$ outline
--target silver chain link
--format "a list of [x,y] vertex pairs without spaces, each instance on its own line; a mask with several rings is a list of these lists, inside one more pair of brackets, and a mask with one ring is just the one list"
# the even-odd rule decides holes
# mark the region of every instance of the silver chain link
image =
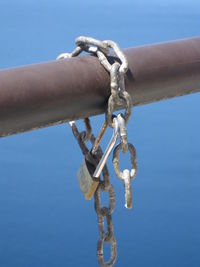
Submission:
[[[111,94],[108,100],[108,104],[106,114],[106,121],[104,131],[108,125],[113,128],[113,113],[115,109],[125,108],[125,111],[119,119],[120,143],[115,149],[113,153],[113,163],[115,172],[118,178],[124,180],[125,184],[125,192],[127,207],[131,208],[132,198],[131,189],[129,181],[135,177],[137,169],[136,154],[135,149],[132,144],[129,144],[127,140],[126,125],[131,115],[132,107],[132,100],[130,95],[125,89],[125,75],[128,69],[128,63],[126,58],[117,43],[110,40],[100,41],[90,37],[81,36],[76,39],[76,44],[77,46],[72,53],[66,53],[60,54],[57,58],[58,60],[78,56],[83,51],[96,55],[103,66],[110,74],[110,80]],[[107,166],[105,165],[102,171],[103,180],[101,179],[94,195],[95,203],[95,208],[98,218],[99,240],[97,244],[97,255],[100,266],[105,267],[110,267],[114,265],[117,255],[116,242],[113,230],[112,215],[115,205],[115,193],[111,183]],[[93,136],[89,118],[84,119],[86,130],[87,131],[79,132],[74,121],[69,123],[81,149],[85,157],[85,159],[96,167],[103,154],[99,145],[99,141]],[[131,158],[131,171],[125,170],[121,173],[119,163],[119,153],[121,149],[123,153],[130,152]],[[109,261],[105,263],[104,259],[103,246],[105,242],[111,244],[111,253]],[[109,205],[101,207],[100,191],[104,192],[108,192],[109,198]],[[114,51],[116,58],[113,64],[109,63],[110,47]],[[88,139],[91,141],[93,148],[89,151],[85,143]],[[105,231],[104,223],[105,219],[107,223],[107,228]]]

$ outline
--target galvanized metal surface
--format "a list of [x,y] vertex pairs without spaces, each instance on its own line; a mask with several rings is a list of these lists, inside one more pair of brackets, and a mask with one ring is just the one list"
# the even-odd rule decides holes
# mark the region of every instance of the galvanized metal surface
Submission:
[[[0,136],[4,136],[64,122],[69,120],[78,119],[99,114],[105,112],[108,98],[110,94],[110,76],[100,64],[97,58],[92,56],[67,59],[5,70],[0,71]],[[129,69],[126,75],[125,79],[127,91],[132,95],[133,105],[140,105],[200,91],[200,37],[190,39],[147,46],[131,48],[124,51],[127,57],[129,64]]]

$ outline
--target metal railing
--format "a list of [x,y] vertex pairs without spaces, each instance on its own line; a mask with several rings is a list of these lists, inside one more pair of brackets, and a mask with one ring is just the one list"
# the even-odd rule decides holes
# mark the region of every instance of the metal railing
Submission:
[[[47,126],[68,121],[104,113],[106,109],[106,104],[110,94],[109,75],[101,65],[96,57],[92,56],[86,56],[84,57],[73,58],[16,68],[9,69],[0,71],[0,136],[4,136]],[[131,94],[134,106],[153,102],[200,91],[200,38],[195,38],[165,43],[139,47],[124,50],[129,63],[129,68],[125,79],[127,91]],[[111,54],[110,61],[114,60]]]

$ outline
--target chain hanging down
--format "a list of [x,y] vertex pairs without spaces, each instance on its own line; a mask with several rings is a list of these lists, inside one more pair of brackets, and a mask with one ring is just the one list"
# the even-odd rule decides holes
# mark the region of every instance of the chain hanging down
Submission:
[[[99,181],[99,184],[96,191],[94,196],[95,198],[95,209],[97,214],[98,220],[98,225],[100,237],[97,246],[97,255],[100,266],[111,266],[115,263],[117,254],[116,247],[116,242],[113,230],[112,215],[113,211],[115,207],[115,195],[113,187],[111,183],[110,184],[110,179],[108,169],[106,165],[104,165],[102,172],[103,179]],[[101,149],[94,136],[92,133],[92,131],[89,118],[85,118],[84,121],[86,127],[86,131],[79,132],[77,127],[74,121],[71,121],[70,124],[74,135],[77,140],[82,152],[86,159],[91,164],[96,167],[101,158],[103,154]],[[111,254],[109,262],[107,263],[104,262],[103,253],[103,243],[105,242],[110,243],[111,249]],[[100,198],[100,191],[108,192],[109,196],[109,206],[101,207]],[[90,141],[93,147],[90,151],[85,144],[86,141]],[[105,232],[104,225],[104,219],[106,219],[108,228]]]
[[[103,66],[110,74],[110,80],[111,94],[108,100],[108,105],[106,115],[106,120],[101,129],[99,134],[96,139],[92,133],[89,117],[84,119],[86,130],[80,133],[79,132],[74,121],[69,123],[83,153],[85,160],[80,170],[79,174],[80,180],[82,179],[81,189],[87,199],[91,199],[94,192],[95,205],[95,209],[98,217],[99,239],[97,246],[97,255],[100,266],[105,267],[113,266],[116,260],[116,242],[113,230],[112,215],[115,205],[115,195],[113,187],[110,182],[108,170],[106,165],[106,161],[116,141],[119,133],[120,137],[120,144],[114,149],[113,158],[113,164],[115,172],[118,178],[123,180],[125,189],[125,207],[130,208],[132,207],[132,194],[130,180],[134,178],[137,170],[136,153],[135,149],[132,144],[129,144],[127,140],[126,125],[131,115],[132,105],[132,100],[130,95],[125,89],[125,81],[124,76],[128,69],[128,63],[125,56],[116,43],[110,40],[100,41],[90,37],[81,36],[76,39],[76,44],[77,46],[72,53],[63,53],[57,57],[58,60],[77,56],[83,51],[96,55]],[[104,154],[103,153],[99,145],[102,137],[108,125],[115,130],[111,140]],[[119,160],[119,153],[121,149],[123,153],[130,152],[131,158],[131,171],[126,169],[122,172],[120,171]],[[104,262],[104,257],[103,248],[104,242],[110,243],[111,247],[111,253],[109,262]],[[109,203],[108,207],[101,207],[100,191],[104,192],[108,192],[109,198]],[[112,48],[117,56],[117,60],[111,65],[107,59],[110,48]],[[126,107],[124,114],[113,115],[114,110]],[[89,140],[92,144],[92,150],[87,149],[85,142]],[[107,223],[107,230],[105,230],[104,223],[105,218]],[[102,170],[103,179],[100,179],[100,174]]]

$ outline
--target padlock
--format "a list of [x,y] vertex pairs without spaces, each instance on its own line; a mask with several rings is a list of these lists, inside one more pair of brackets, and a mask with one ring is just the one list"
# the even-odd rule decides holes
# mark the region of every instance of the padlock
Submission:
[[97,188],[99,183],[99,179],[95,178],[93,178],[93,174],[95,171],[95,167],[90,163],[86,160],[84,159],[82,164],[78,172],[78,179],[80,188],[84,195],[87,200],[91,200],[93,195]]
[[[91,199],[95,192],[97,188],[99,183],[100,175],[105,165],[109,155],[115,144],[119,133],[118,119],[114,118],[113,123],[114,121],[113,134],[109,143],[96,168],[89,162],[85,159],[84,160],[78,172],[78,179],[80,188],[84,195],[87,200],[91,200]],[[90,151],[93,152],[97,150],[101,139],[103,135],[101,132],[105,130],[102,129],[105,129],[105,124],[104,124],[101,129],[100,134],[101,137],[99,139],[99,135],[97,138],[98,142],[95,142],[95,148]]]

